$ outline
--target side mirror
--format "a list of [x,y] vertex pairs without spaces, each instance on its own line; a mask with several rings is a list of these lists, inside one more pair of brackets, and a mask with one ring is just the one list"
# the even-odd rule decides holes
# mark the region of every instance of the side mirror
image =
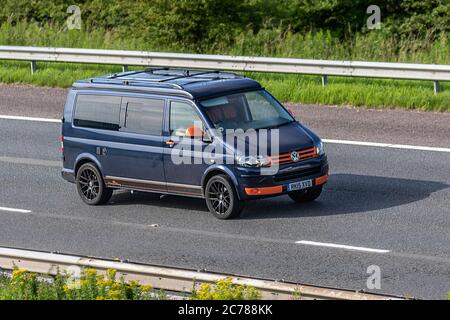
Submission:
[[199,128],[195,126],[193,126],[186,129],[186,137],[195,138],[202,138],[204,134],[204,132]]
[[203,141],[205,143],[211,143],[213,142],[213,138],[212,137],[209,133],[205,131],[206,132],[203,132],[202,142]]

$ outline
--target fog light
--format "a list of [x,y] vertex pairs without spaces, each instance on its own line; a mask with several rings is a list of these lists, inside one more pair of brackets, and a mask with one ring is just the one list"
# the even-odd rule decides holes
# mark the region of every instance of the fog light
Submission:
[[274,186],[276,187],[272,187],[254,188],[245,188],[245,193],[250,196],[266,195],[282,193],[283,189],[283,187],[281,186]]
[[315,179],[315,185],[318,186],[316,185],[321,185],[327,182],[328,180],[328,175],[324,175],[324,176],[319,177]]

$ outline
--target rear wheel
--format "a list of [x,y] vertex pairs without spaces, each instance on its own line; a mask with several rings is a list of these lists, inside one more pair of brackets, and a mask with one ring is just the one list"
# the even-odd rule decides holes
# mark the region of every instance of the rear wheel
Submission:
[[322,192],[323,186],[317,186],[303,190],[295,191],[288,193],[289,197],[293,200],[300,203],[311,202],[315,200],[320,196]]
[[86,204],[91,205],[101,205],[107,203],[110,199],[113,193],[113,190],[106,187],[100,172],[94,164],[90,163],[86,163],[81,166],[77,173],[76,178],[76,182],[77,190],[81,198]]
[[220,219],[231,219],[239,216],[244,207],[244,201],[239,200],[234,187],[228,176],[224,175],[216,175],[209,180],[206,186],[205,191],[206,204],[210,212],[216,217]]

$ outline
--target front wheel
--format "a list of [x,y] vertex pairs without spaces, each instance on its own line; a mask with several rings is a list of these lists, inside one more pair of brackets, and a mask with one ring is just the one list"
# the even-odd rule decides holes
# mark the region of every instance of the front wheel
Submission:
[[90,163],[85,163],[87,164],[82,165],[78,171],[76,177],[76,182],[77,190],[81,198],[86,204],[91,205],[101,205],[107,203],[110,199],[113,193],[113,190],[106,187],[100,172],[94,164]]
[[320,196],[322,192],[323,186],[317,186],[303,190],[295,191],[288,193],[289,197],[296,202],[303,203],[307,202],[311,202],[315,200]]
[[238,199],[238,197],[234,187],[227,175],[218,175],[211,178],[206,185],[205,192],[206,203],[209,210],[214,216],[220,219],[231,219],[239,216],[242,211],[244,206],[244,202]]

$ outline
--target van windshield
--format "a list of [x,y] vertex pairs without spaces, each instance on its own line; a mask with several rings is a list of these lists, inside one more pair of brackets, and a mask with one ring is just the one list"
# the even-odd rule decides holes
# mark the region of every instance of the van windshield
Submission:
[[264,129],[274,128],[295,121],[295,119],[269,94],[264,90],[253,91],[229,95],[202,101],[200,103],[209,118],[216,128],[221,131],[229,129],[241,129],[245,130],[252,129]]

